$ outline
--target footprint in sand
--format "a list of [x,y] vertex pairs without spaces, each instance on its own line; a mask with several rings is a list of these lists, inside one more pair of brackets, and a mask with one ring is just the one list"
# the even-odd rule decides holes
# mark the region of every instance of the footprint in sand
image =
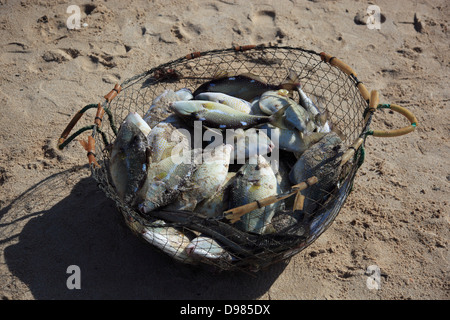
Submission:
[[42,55],[43,60],[47,62],[53,62],[62,63],[62,62],[71,60],[77,58],[80,54],[79,50],[69,48],[67,49],[55,49],[47,51]]
[[276,25],[276,11],[269,9],[261,10],[256,12],[250,19],[252,21],[251,34],[251,39],[252,43],[262,43],[276,41],[281,44],[283,38],[285,37],[285,33]]
[[198,36],[202,34],[203,30],[203,28],[199,25],[194,24],[190,22],[185,22],[187,23],[176,24],[172,27],[171,31],[174,37],[180,42],[185,42],[196,36]]

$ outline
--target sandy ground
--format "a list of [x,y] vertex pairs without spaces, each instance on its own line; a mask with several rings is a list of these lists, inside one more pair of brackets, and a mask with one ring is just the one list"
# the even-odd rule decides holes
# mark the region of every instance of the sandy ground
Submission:
[[[448,1],[323,1],[251,1],[245,0],[199,1],[124,1],[0,0],[0,298],[5,299],[404,299],[449,299],[449,186],[450,182],[449,69]],[[213,273],[177,264],[135,237],[124,225],[114,205],[97,187],[86,166],[85,152],[78,143],[72,143],[63,152],[56,149],[56,141],[69,120],[84,105],[98,102],[118,82],[163,63],[197,51],[260,43],[285,45],[327,52],[347,62],[369,89],[379,90],[381,102],[401,104],[416,115],[420,124],[414,133],[395,138],[367,138],[366,159],[356,177],[354,189],[332,226],[314,243],[285,264],[276,265],[253,276],[240,273]],[[377,112],[372,129],[394,129],[408,125],[404,117],[387,112]],[[379,5],[383,16],[380,30],[370,29],[360,22],[369,4]],[[69,290],[66,285],[69,265],[78,265],[81,271],[81,290]],[[66,22],[71,14],[66,12],[69,5],[78,5],[81,10],[81,30],[68,30]],[[376,265],[381,271],[379,288],[369,289],[367,269]]]

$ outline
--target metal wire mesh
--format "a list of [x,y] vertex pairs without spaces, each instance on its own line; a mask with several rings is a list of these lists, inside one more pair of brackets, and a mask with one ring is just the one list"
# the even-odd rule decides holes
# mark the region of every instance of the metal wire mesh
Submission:
[[[131,111],[137,112],[142,116],[146,113],[154,98],[167,89],[178,90],[186,87],[193,91],[203,83],[210,80],[219,73],[224,71],[235,75],[249,73],[257,75],[266,83],[280,83],[288,77],[289,72],[294,71],[302,84],[303,91],[329,112],[329,118],[335,129],[339,130],[345,138],[343,151],[366,131],[370,118],[363,119],[368,105],[361,95],[356,85],[356,80],[335,67],[322,61],[319,54],[313,51],[288,47],[261,47],[239,52],[233,48],[200,53],[166,63],[125,81],[121,86],[123,90],[107,107],[111,113],[110,121],[104,121],[100,128],[110,142],[114,141],[115,134],[111,124],[118,126]],[[155,230],[160,227],[168,232],[179,232],[187,237],[186,241],[204,234],[218,242],[230,256],[223,258],[202,260],[223,270],[238,268],[256,270],[288,258],[304,249],[322,234],[334,220],[349,193],[362,156],[362,148],[358,149],[354,158],[341,170],[339,184],[320,190],[325,196],[320,199],[306,198],[312,204],[313,211],[304,210],[299,213],[295,222],[270,234],[256,234],[239,230],[220,214],[214,218],[207,218],[195,212],[156,210],[150,217],[144,216],[119,199],[109,176],[108,169],[109,155],[105,141],[97,133],[96,137],[96,152],[101,168],[93,168],[92,174],[107,195],[115,201],[131,230],[166,253],[171,254],[163,242],[145,235],[145,230]],[[178,249],[167,241],[167,247],[172,245],[173,257],[177,260],[189,263],[196,263],[185,256],[184,240]],[[292,215],[290,199],[284,202],[284,207],[280,208],[278,215]],[[294,92],[294,99],[298,100],[297,92]]]

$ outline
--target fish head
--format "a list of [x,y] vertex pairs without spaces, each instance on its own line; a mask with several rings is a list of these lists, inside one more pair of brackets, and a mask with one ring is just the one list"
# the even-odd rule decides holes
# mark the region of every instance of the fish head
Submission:
[[130,112],[125,119],[124,122],[128,122],[134,124],[138,129],[142,131],[142,133],[146,136],[151,132],[151,128],[150,127],[142,118],[137,112]]
[[125,119],[120,128],[111,150],[110,163],[110,171],[112,180],[119,196],[126,201],[131,200],[145,177],[148,164],[148,145],[147,138],[136,122],[135,124],[136,117],[134,114],[130,114]]
[[177,94],[178,99],[182,101],[191,100],[193,97],[192,91],[188,88],[183,88],[175,92],[176,96]]
[[170,104],[170,109],[182,116],[190,116],[202,110],[203,106],[202,105],[197,103],[193,103],[189,101],[175,101]]
[[137,148],[141,150],[145,150],[146,146],[146,138],[151,129],[142,119],[137,113],[131,112],[125,119],[120,128],[112,149],[117,151],[119,150],[123,152]]

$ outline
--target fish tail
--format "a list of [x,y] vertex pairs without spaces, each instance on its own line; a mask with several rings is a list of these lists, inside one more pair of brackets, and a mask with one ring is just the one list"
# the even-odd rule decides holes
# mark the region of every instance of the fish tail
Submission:
[[269,123],[273,125],[282,129],[287,129],[287,128],[284,122],[285,117],[284,117],[286,109],[291,106],[289,104],[280,109],[269,117]]
[[326,111],[320,112],[319,110],[319,113],[315,115],[315,122],[320,125],[323,126],[327,121],[329,117],[329,113],[327,109],[324,110]]
[[289,91],[291,95],[294,90],[296,90],[301,87],[300,81],[299,78],[297,74],[294,70],[290,70],[290,71],[286,80],[279,85],[280,90],[281,89],[285,89]]
[[346,135],[342,132],[343,131],[333,125],[331,125],[331,131],[337,134],[339,138],[343,141],[347,140],[346,139]]
[[301,133],[302,138],[305,144],[305,145],[309,146],[316,143],[322,139],[326,134],[326,133],[319,132],[315,132],[308,135],[303,135],[305,134]]

